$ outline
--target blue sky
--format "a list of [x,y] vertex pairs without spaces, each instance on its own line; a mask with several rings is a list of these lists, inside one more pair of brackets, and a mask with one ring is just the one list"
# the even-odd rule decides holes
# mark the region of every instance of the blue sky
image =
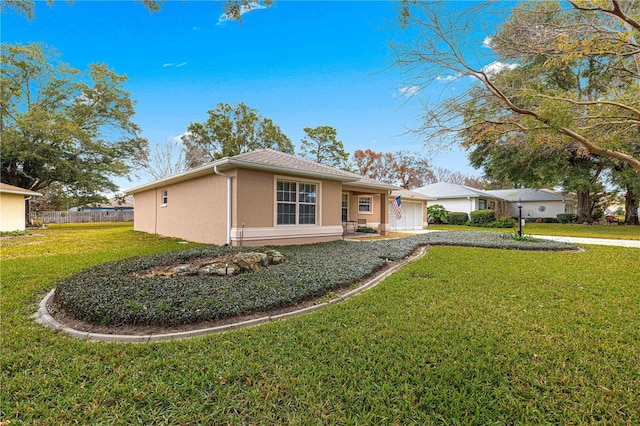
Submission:
[[[126,87],[136,102],[136,120],[151,145],[183,134],[190,123],[207,120],[207,111],[220,102],[232,104],[243,102],[274,121],[297,146],[304,135],[303,127],[334,126],[348,153],[369,148],[377,151],[422,150],[422,142],[414,135],[406,134],[406,130],[417,126],[421,103],[402,94],[410,84],[400,70],[390,67],[394,55],[388,45],[393,41],[401,41],[403,36],[397,25],[397,4],[393,2],[331,1],[304,2],[277,0],[274,6],[244,14],[242,23],[221,20],[223,3],[209,0],[167,1],[160,12],[151,14],[141,4],[130,1],[100,1],[76,0],[73,5],[57,0],[53,7],[37,1],[35,20],[29,21],[11,11],[2,15],[2,42],[43,42],[60,51],[62,60],[83,71],[90,63],[105,62],[118,73],[128,75]],[[431,157],[434,165],[476,175],[481,173],[468,165],[465,152],[455,151]],[[145,178],[117,181],[122,188],[128,188],[144,182]]]

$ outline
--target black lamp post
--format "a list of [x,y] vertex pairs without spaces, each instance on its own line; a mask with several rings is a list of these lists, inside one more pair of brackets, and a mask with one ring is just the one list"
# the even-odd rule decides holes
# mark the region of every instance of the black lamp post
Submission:
[[522,237],[522,200],[520,199],[518,199],[517,206],[519,210],[519,229],[518,233],[519,237]]

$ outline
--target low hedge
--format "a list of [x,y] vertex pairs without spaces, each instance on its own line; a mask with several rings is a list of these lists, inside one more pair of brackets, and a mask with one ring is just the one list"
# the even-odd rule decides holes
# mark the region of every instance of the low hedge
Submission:
[[504,219],[499,219],[495,221],[482,225],[483,227],[492,228],[513,228],[516,222],[513,219],[509,218],[502,218]]
[[578,217],[574,214],[568,213],[563,213],[561,214],[557,214],[557,218],[558,222],[565,224],[568,223],[575,223]]
[[492,232],[437,232],[398,239],[356,242],[343,241],[301,246],[277,247],[289,261],[257,272],[230,277],[198,276],[156,277],[132,275],[136,272],[188,262],[200,258],[214,257],[240,251],[254,251],[259,248],[208,247],[127,259],[100,265],[87,269],[60,282],[56,289],[54,302],[65,314],[90,323],[108,325],[174,325],[213,320],[289,306],[301,301],[321,296],[332,290],[349,285],[370,275],[391,261],[398,260],[407,256],[421,245],[455,245],[511,249],[557,250],[575,248],[570,244],[541,240],[534,242],[514,241],[509,235]]
[[470,221],[471,225],[479,226],[483,226],[489,223],[496,221],[495,211],[488,209],[484,209],[482,210],[476,210],[470,212]]
[[463,212],[449,212],[448,215],[448,224],[453,225],[465,225],[469,221],[469,217],[467,213]]

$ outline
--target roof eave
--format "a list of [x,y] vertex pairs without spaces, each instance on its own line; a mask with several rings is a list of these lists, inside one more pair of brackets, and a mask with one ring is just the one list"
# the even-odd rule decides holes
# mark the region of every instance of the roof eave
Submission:
[[43,196],[42,194],[34,191],[26,190],[22,191],[14,190],[8,190],[2,189],[4,190],[0,190],[1,193],[13,194],[17,195],[32,196]]

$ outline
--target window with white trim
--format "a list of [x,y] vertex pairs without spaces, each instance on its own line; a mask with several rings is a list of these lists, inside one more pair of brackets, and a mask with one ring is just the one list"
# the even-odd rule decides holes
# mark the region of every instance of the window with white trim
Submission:
[[168,192],[167,190],[163,190],[162,193],[162,205],[167,205],[168,203]]
[[283,180],[278,179],[276,191],[277,207],[277,225],[316,225],[317,191],[317,184],[312,183]]
[[372,213],[372,197],[370,196],[359,196],[358,199],[358,212],[361,213]]

